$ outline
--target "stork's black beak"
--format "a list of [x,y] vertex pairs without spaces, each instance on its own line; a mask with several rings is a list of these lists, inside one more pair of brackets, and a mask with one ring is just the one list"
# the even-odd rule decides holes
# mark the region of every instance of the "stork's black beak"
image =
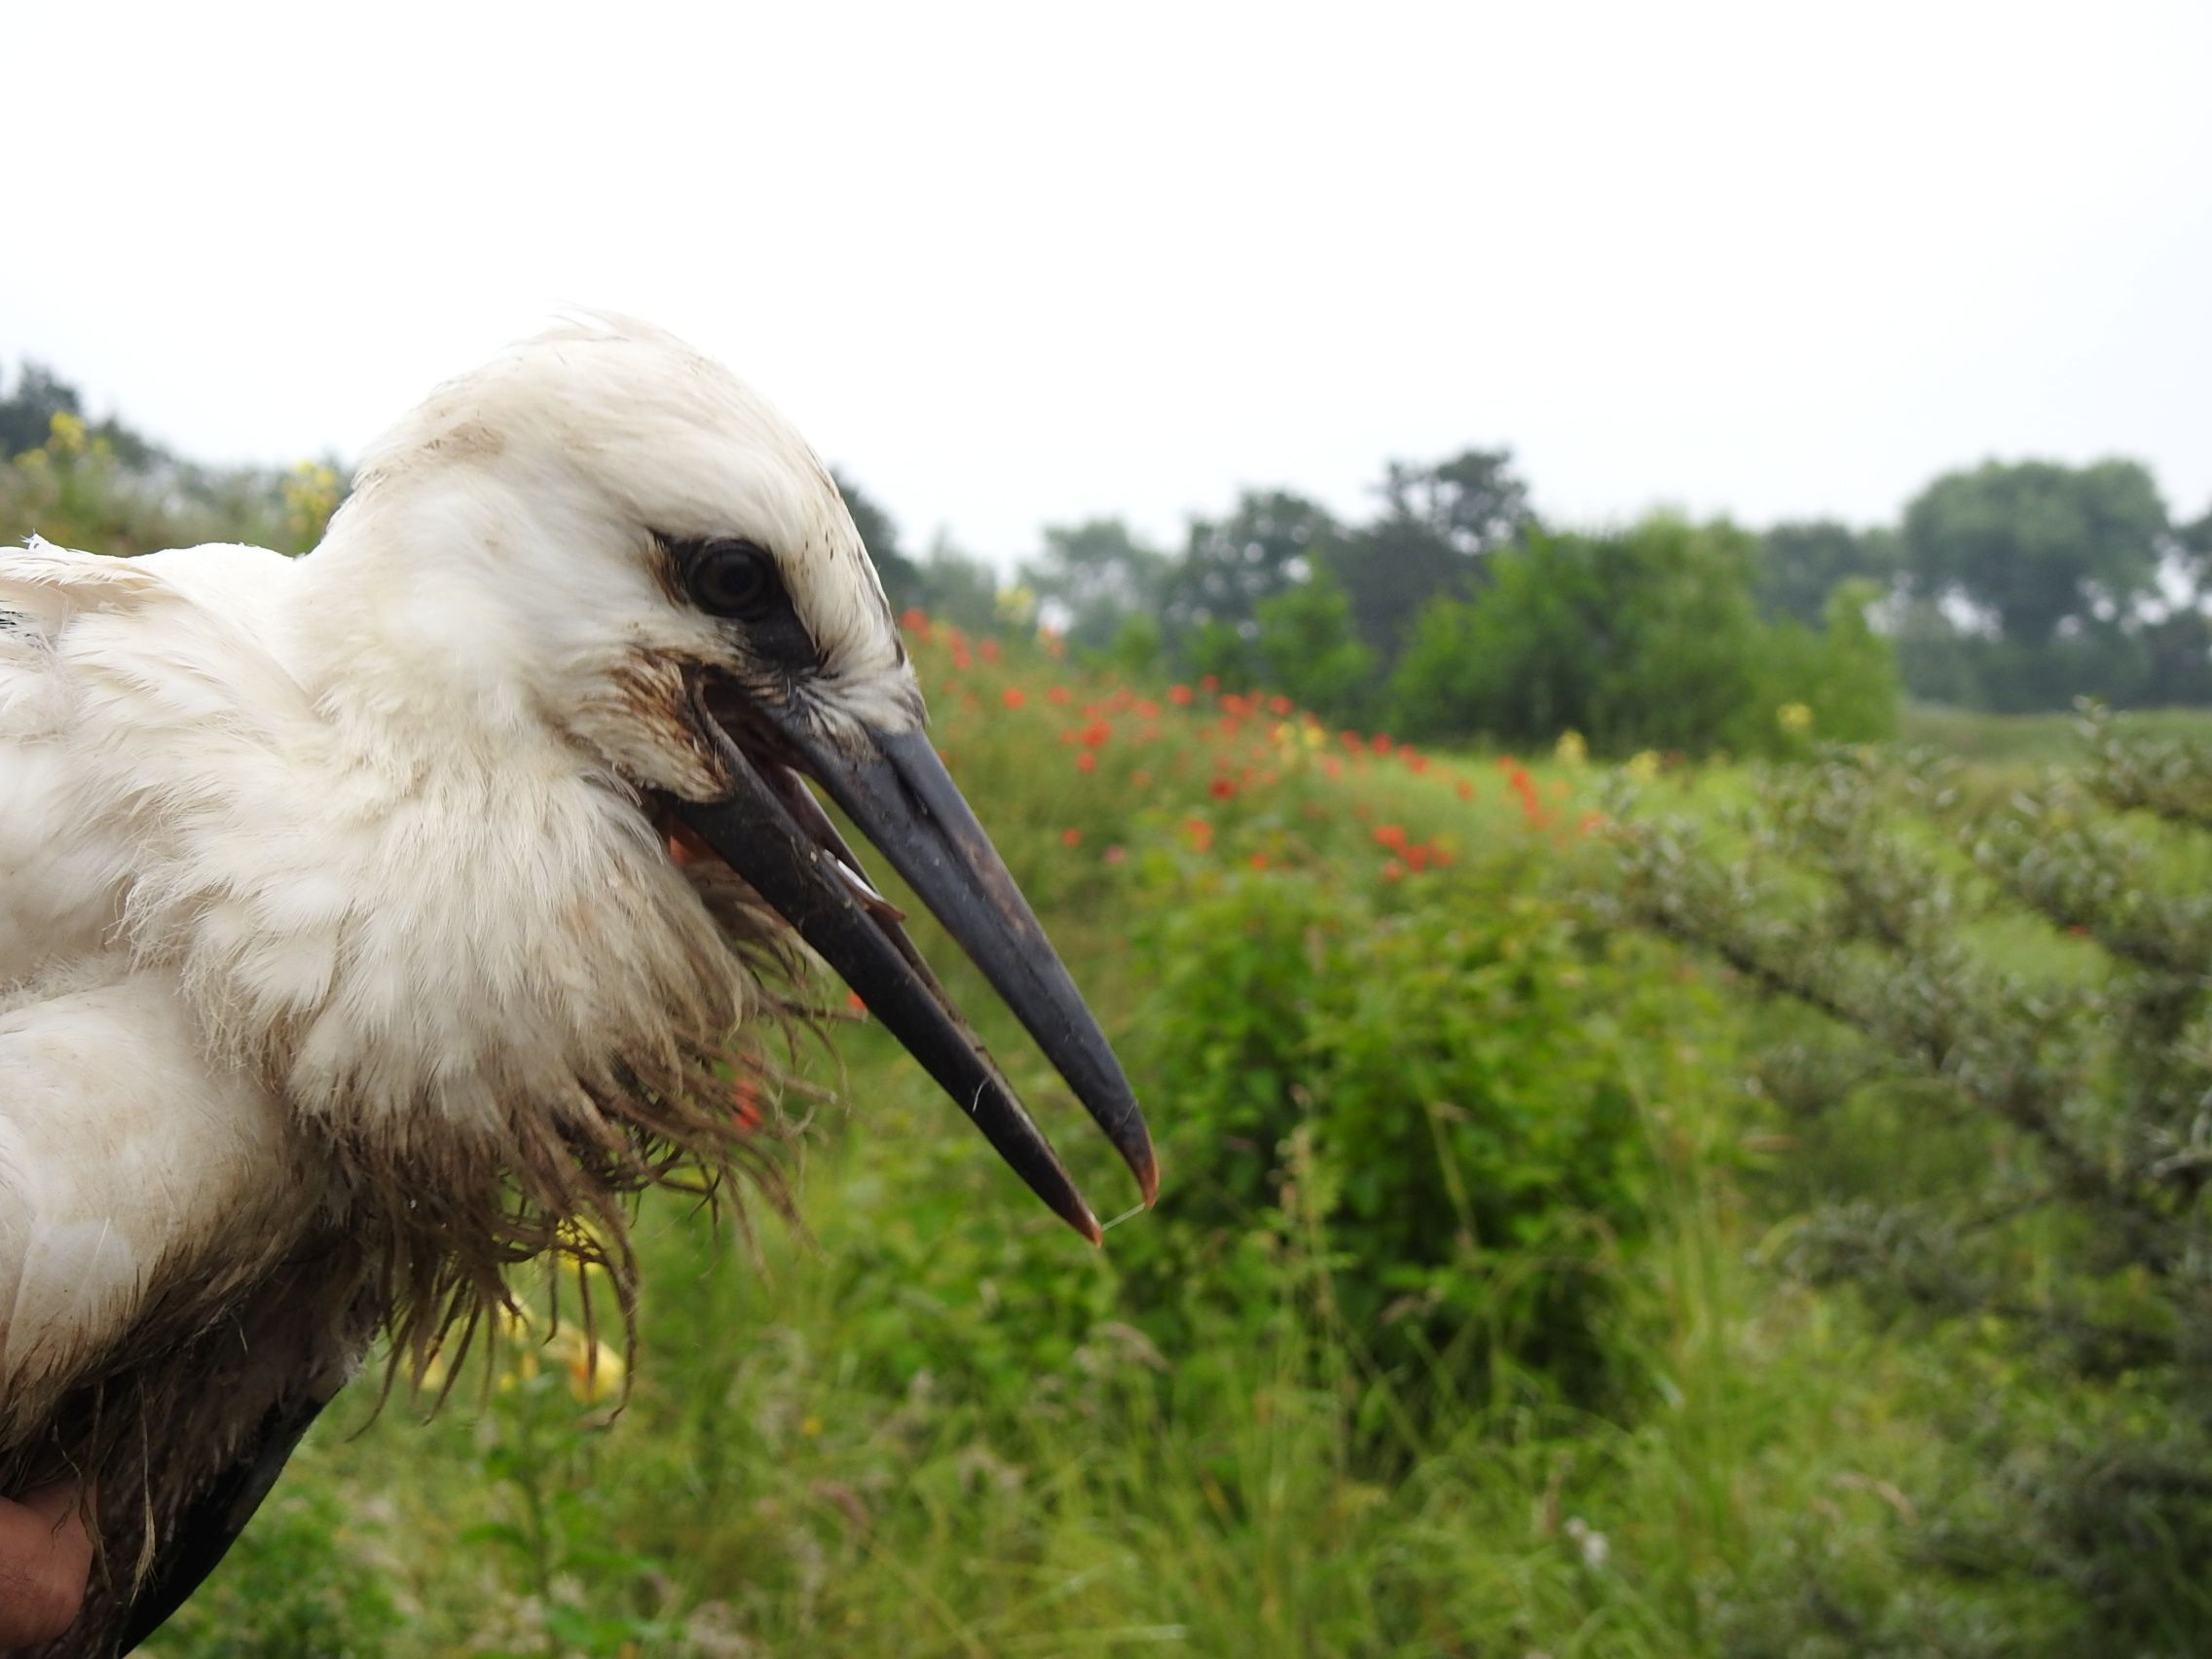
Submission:
[[696,710],[737,785],[722,800],[679,805],[686,823],[783,916],[970,1116],[1010,1165],[1050,1207],[1095,1243],[1099,1223],[996,1064],[917,952],[893,907],[874,893],[857,860],[779,753],[802,766],[886,857],[981,971],[1128,1163],[1148,1206],[1157,1195],[1157,1166],[1143,1116],[1119,1063],[1015,883],[922,731],[861,734],[853,743],[831,742],[798,720],[773,721],[768,743],[736,742],[701,701]]

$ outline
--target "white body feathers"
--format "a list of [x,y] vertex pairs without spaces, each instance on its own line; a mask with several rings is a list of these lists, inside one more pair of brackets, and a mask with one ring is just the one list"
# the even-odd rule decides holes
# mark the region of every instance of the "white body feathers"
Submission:
[[[439,1248],[512,1180],[543,1218],[586,1211],[608,1182],[567,1170],[634,1155],[636,1135],[692,1145],[716,1130],[682,1103],[767,996],[641,807],[645,791],[710,797],[721,761],[681,717],[685,664],[713,664],[728,646],[655,569],[655,537],[740,533],[776,548],[784,583],[820,655],[826,711],[895,731],[918,721],[921,702],[872,570],[827,472],[791,429],[721,370],[649,330],[595,321],[542,336],[437,393],[374,449],[322,548],[297,561],[247,547],[206,547],[117,561],[33,544],[0,555],[0,1489],[79,1432],[55,1426],[56,1402],[104,1375],[152,1377],[168,1354],[267,1314],[274,1274],[295,1306],[305,1260],[365,1236],[399,1266],[353,1263],[337,1295],[376,1280],[377,1316],[454,1293],[391,1241],[420,1218]],[[271,1397],[264,1388],[177,1459],[184,1486],[220,1462]],[[367,1334],[359,1318],[323,1309],[286,1364],[325,1366]],[[157,1534],[175,1506],[154,1468],[136,1466]]]

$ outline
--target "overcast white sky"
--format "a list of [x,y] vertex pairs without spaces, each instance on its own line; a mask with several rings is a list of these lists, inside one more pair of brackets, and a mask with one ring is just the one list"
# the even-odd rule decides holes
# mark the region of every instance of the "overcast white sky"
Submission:
[[1034,548],[1039,525],[1117,510],[1163,540],[1244,484],[1289,484],[1356,514],[1384,460],[1510,443],[1548,515],[1596,523],[1664,502],[1743,517],[1887,518],[1935,472],[1991,455],[2145,459],[2183,516],[2212,506],[2212,17],[2206,1],[1806,6],[1761,3],[1086,7],[16,7],[5,30],[8,249],[0,261],[0,360],[33,354],[181,451],[221,461],[350,453],[431,386],[568,304],[633,311],[729,360],[892,510],[915,547],[941,526],[966,548],[1005,559]]

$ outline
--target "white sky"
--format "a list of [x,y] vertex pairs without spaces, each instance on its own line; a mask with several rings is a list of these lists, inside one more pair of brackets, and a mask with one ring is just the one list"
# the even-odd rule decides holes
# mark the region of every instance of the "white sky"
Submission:
[[1118,511],[1165,541],[1242,484],[1289,484],[1358,514],[1383,461],[1510,443],[1548,515],[1596,523],[1665,502],[1744,517],[1887,518],[1936,472],[1991,455],[2145,459],[2182,517],[2212,501],[2212,4],[1779,4],[1194,6],[18,6],[5,25],[8,253],[0,261],[0,360],[31,353],[184,453],[224,461],[352,452],[436,382],[571,303],[648,315],[732,363],[894,513],[912,548],[941,525],[963,547],[1006,560],[1033,548],[1040,524]]

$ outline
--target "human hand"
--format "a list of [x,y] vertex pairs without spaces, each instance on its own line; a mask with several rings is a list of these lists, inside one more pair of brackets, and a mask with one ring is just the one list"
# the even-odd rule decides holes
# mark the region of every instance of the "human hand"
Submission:
[[61,1636],[76,1619],[87,1592],[93,1548],[83,1519],[83,1490],[76,1481],[63,1480],[11,1499],[0,1497],[0,1650],[51,1641]]

